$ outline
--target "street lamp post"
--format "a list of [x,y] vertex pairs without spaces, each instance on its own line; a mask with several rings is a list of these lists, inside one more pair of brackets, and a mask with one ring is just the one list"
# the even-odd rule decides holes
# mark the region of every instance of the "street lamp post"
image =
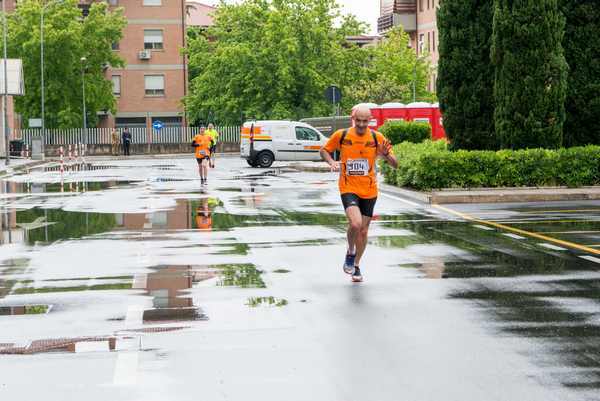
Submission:
[[57,1],[52,1],[46,4],[41,7],[40,26],[40,44],[41,66],[41,109],[42,137],[45,137],[45,98],[44,67],[44,15],[46,8],[55,3],[62,1],[63,0],[55,0]]
[[7,111],[8,105],[8,86],[7,82],[8,78],[7,69],[7,31],[6,8],[5,4],[7,0],[2,0],[3,29],[3,57],[4,55],[3,66],[4,70],[3,73],[4,77],[3,100],[3,108],[4,130],[5,146],[6,158],[5,163],[7,167],[10,163],[9,134],[8,119],[8,115]]
[[87,143],[87,127],[86,114],[85,81],[85,67],[86,57],[81,57],[81,61],[82,65],[81,69],[82,75],[82,93],[83,99],[82,97],[83,107],[83,125],[84,143],[88,144]]

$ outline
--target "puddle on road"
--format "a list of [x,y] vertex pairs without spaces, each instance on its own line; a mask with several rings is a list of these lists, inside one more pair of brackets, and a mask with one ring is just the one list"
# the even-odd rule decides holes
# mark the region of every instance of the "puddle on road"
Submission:
[[247,301],[246,305],[250,307],[256,307],[265,306],[272,307],[270,306],[278,307],[282,307],[288,304],[288,302],[286,299],[276,298],[272,296],[266,297],[249,297]]
[[506,336],[522,337],[533,340],[547,347],[551,352],[531,351],[529,356],[537,365],[549,370],[564,386],[585,389],[600,389],[599,375],[600,367],[600,326],[599,322],[600,290],[600,278],[539,281],[508,283],[478,283],[465,290],[452,293],[451,298],[472,302],[487,316],[491,317],[496,324],[485,326]]
[[219,286],[232,286],[244,288],[265,288],[266,286],[261,277],[262,271],[256,269],[255,265],[249,264],[229,264],[216,266],[220,271],[221,277],[217,284]]
[[0,316],[15,315],[26,315],[45,314],[49,312],[51,308],[51,305],[20,305],[18,306],[0,306]]
[[133,287],[137,289],[144,289],[147,295],[152,297],[153,308],[143,311],[143,324],[188,321],[208,320],[208,316],[203,312],[201,308],[193,304],[193,298],[185,295],[186,291],[192,288],[194,283],[215,277],[216,273],[211,269],[200,268],[191,266],[159,266],[151,269],[155,272],[136,276]]
[[277,269],[272,271],[275,273],[283,274],[287,273],[289,273],[292,271],[285,269]]

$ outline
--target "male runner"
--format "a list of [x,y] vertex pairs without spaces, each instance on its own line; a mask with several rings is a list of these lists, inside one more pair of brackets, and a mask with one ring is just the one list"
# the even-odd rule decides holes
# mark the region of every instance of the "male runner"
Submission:
[[216,146],[219,138],[219,133],[214,128],[214,124],[210,123],[206,132],[210,137],[211,138],[210,157],[210,167],[212,168],[216,167],[215,166]]
[[[368,127],[371,116],[370,108],[364,106],[358,106],[354,111],[353,118],[355,127],[336,131],[320,151],[321,156],[330,166],[333,171],[340,171],[339,184],[341,198],[349,224],[347,232],[348,247],[343,268],[344,272],[351,275],[354,282],[362,282],[362,277],[359,265],[367,244],[368,229],[373,213],[378,194],[377,179],[375,169],[376,158],[380,156],[396,169],[397,161],[393,154],[390,142],[380,133]],[[335,161],[330,154],[336,150],[340,152],[340,161]]]
[[195,155],[198,165],[199,172],[201,179],[201,184],[203,185],[207,184],[208,165],[210,158],[210,148],[211,140],[209,136],[207,135],[204,127],[201,127],[199,133],[193,138],[191,146],[195,147]]

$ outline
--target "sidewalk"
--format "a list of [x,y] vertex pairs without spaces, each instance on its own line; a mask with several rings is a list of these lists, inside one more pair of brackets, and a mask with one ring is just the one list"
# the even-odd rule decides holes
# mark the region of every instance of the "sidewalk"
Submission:
[[18,159],[11,158],[8,166],[6,166],[6,161],[3,157],[0,161],[0,176],[14,171],[19,171],[24,169],[28,167],[33,167],[47,162],[47,160],[38,160],[26,159],[16,158]]
[[[497,203],[530,202],[569,201],[592,200],[600,200],[600,186],[592,187],[569,188],[565,187],[539,187],[491,188],[463,189],[446,189],[430,191],[420,191],[388,185],[380,181],[379,185],[381,191],[401,197],[405,199],[425,204]],[[311,172],[331,172],[326,162],[296,162],[289,166],[300,171]]]

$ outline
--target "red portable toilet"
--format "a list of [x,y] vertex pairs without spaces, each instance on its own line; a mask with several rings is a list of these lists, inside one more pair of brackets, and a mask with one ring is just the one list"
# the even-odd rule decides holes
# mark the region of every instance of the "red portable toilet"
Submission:
[[439,103],[434,103],[432,106],[433,110],[432,133],[432,139],[436,140],[446,138],[445,131],[443,125],[443,118],[439,107]]
[[406,105],[402,103],[386,103],[380,106],[381,112],[381,120],[379,124],[380,126],[384,124],[387,120],[405,121],[407,118],[407,112]]

